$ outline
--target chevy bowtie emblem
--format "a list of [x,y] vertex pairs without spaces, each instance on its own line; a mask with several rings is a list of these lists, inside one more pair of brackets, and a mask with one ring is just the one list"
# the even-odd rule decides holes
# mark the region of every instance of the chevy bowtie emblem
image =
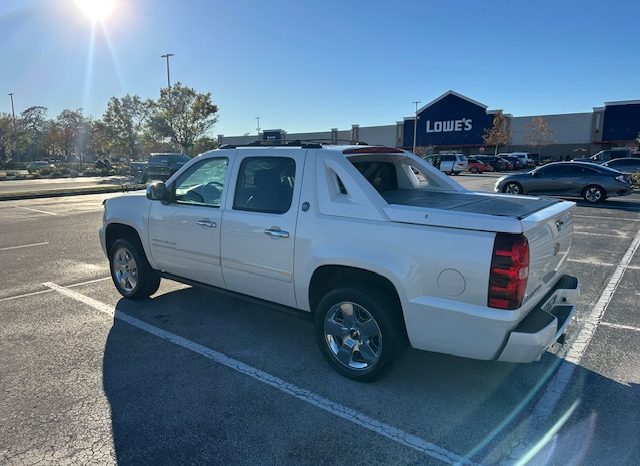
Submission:
[[560,232],[562,228],[562,225],[565,223],[561,220],[560,220],[556,221],[556,223],[557,231]]

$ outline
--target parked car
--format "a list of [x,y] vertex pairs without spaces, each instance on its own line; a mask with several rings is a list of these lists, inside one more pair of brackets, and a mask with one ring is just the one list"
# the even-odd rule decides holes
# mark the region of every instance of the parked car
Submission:
[[527,167],[531,168],[535,167],[536,163],[529,153],[525,152],[511,152],[510,155],[518,158],[520,161],[523,168]]
[[514,168],[514,166],[512,162],[502,157],[498,157],[498,159],[502,160],[505,164],[506,170],[513,170]]
[[29,173],[35,173],[44,168],[55,168],[55,165],[47,161],[34,161],[26,164],[26,169],[27,169]]
[[468,171],[468,162],[466,156],[462,154],[441,154],[436,155],[431,155],[424,158],[434,166],[444,172],[450,175],[457,175],[464,171]]
[[187,154],[169,153],[151,153],[148,163],[138,163],[137,170],[141,172],[141,181],[144,183],[150,180],[166,180],[191,159]]
[[587,162],[597,164],[602,164],[613,159],[634,157],[638,157],[638,154],[632,153],[630,149],[626,148],[621,148],[619,149],[613,149],[603,150],[587,158],[581,158],[572,160],[575,162]]
[[525,163],[521,161],[521,159],[516,156],[508,155],[503,155],[500,157],[511,163],[513,167],[513,169],[519,169],[526,168],[526,164]]
[[495,185],[494,191],[512,194],[543,194],[574,197],[581,197],[589,203],[596,203],[613,196],[625,196],[633,193],[633,187],[629,176],[613,169],[588,163],[576,162],[558,162],[545,165],[529,172],[511,175],[500,178]]
[[633,173],[640,172],[640,158],[634,157],[624,158],[614,159],[609,161],[602,164],[602,166],[617,170],[623,173],[629,174]]
[[493,167],[495,171],[505,171],[507,168],[507,161],[500,158],[494,156],[480,155],[474,155],[477,159]]
[[472,173],[483,173],[489,171],[494,171],[494,168],[490,165],[477,158],[474,156],[468,156],[467,159],[469,170]]
[[572,238],[572,203],[559,200],[470,192],[419,157],[399,149],[377,146],[326,146],[302,143],[263,147],[227,146],[193,158],[167,181],[150,184],[146,193],[111,197],[104,202],[103,223],[99,231],[101,246],[108,258],[114,286],[125,299],[143,299],[157,292],[161,278],[247,295],[311,313],[315,327],[315,339],[325,360],[339,373],[363,382],[380,377],[407,343],[416,348],[478,359],[522,362],[535,360],[564,333],[574,314],[579,292],[578,279],[564,274]]

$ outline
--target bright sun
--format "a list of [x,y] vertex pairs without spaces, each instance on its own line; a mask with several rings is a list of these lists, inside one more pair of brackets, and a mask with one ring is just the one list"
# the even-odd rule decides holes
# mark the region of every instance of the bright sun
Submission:
[[76,3],[86,16],[93,22],[101,22],[107,19],[112,14],[114,9],[115,9],[117,0],[75,0]]

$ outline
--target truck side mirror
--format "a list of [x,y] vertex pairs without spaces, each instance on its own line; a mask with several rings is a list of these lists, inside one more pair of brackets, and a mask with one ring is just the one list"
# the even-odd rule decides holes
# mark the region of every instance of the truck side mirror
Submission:
[[147,187],[146,191],[146,195],[147,199],[153,200],[157,200],[161,201],[165,203],[169,202],[170,193],[163,181],[157,181],[152,183]]

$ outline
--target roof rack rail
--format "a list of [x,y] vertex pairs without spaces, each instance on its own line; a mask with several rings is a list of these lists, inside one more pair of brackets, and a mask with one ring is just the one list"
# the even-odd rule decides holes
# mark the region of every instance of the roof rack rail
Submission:
[[250,143],[240,144],[224,144],[218,147],[221,149],[232,149],[242,147],[290,147],[313,148],[322,148],[323,145],[329,145],[336,142],[345,142],[352,145],[368,145],[367,143],[360,141],[355,142],[346,140],[316,139],[306,139],[302,140],[298,139],[297,140],[276,142],[277,141],[267,141],[257,140]]

